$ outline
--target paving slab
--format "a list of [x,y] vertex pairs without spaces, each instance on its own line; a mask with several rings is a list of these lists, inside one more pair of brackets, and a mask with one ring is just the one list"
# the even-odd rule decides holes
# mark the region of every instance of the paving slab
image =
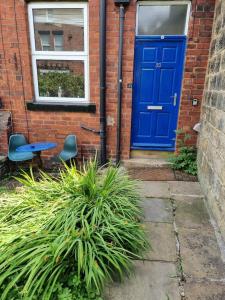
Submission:
[[153,198],[147,198],[145,199],[144,199],[141,205],[142,205],[144,212],[144,221],[149,222],[153,222],[172,223],[173,221],[173,217],[172,206],[170,200],[165,199]]
[[171,199],[172,199],[176,201],[186,201],[197,199],[203,200],[204,198],[204,196],[202,195],[189,195],[175,194],[171,194]]
[[169,188],[169,184],[167,182],[149,181],[143,181],[139,183],[141,196],[143,197],[162,198],[170,198]]
[[196,282],[190,283],[186,283],[184,288],[185,296],[185,300],[224,300],[225,298],[225,283],[223,282],[212,282],[206,281],[208,282],[194,283]]
[[174,300],[180,300],[178,284],[178,281],[176,277],[176,269],[174,263],[150,262],[145,262],[139,261],[135,263],[135,272],[133,276],[122,283],[118,283],[111,285],[106,289],[104,299],[107,300],[165,300],[169,299]]
[[176,209],[175,220],[178,227],[197,228],[201,228],[199,229],[204,230],[203,226],[211,226],[210,222],[210,218],[208,214],[207,210],[204,204],[203,199],[199,198],[193,198],[192,196],[192,198],[181,200],[175,202]]
[[192,182],[174,181],[170,181],[168,182],[169,186],[171,195],[171,197],[182,195],[191,196],[195,197],[196,196],[203,196],[200,185],[198,182]]
[[180,246],[181,250],[182,263],[185,275],[189,278],[193,278],[202,279],[206,278],[213,279],[218,279],[225,278],[225,266],[221,258],[221,255],[213,229],[210,227],[205,226],[202,230],[197,229],[181,228],[178,229],[179,233]]
[[144,224],[147,235],[151,244],[152,249],[144,256],[145,259],[152,260],[158,260],[171,262],[175,262],[177,258],[176,251],[176,243],[174,231],[173,226],[172,224],[163,223],[159,223],[145,222]]

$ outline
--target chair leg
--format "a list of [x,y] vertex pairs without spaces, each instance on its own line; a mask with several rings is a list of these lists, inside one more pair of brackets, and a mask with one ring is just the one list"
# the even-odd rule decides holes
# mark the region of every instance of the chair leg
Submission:
[[13,162],[8,159],[7,162],[6,166],[7,164],[7,168],[9,172],[10,176],[12,176],[13,172]]

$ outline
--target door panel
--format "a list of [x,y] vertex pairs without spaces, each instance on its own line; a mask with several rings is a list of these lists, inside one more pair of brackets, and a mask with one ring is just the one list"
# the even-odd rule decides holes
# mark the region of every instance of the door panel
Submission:
[[170,136],[169,135],[169,130],[170,118],[170,114],[165,112],[161,113],[156,113],[156,127],[155,136],[158,137],[162,137],[162,138]]
[[[148,68],[141,70],[140,91],[140,97],[141,101],[150,102],[152,102],[154,97],[154,90],[156,82],[155,81],[155,70],[153,69],[146,69]],[[148,89],[144,88],[148,85]]]
[[178,112],[183,69],[185,46],[185,37],[180,37],[172,39],[162,39],[141,38],[137,37],[135,45],[135,58],[134,79],[133,102],[132,125],[132,135],[131,146],[133,149],[166,150],[174,150],[175,144],[175,132],[177,125]]
[[[151,116],[152,116],[151,113],[147,112],[140,112],[139,118],[139,122],[138,135],[144,137],[150,137],[151,135]],[[147,121],[150,125],[150,126],[145,126],[145,125]]]
[[171,95],[173,95],[174,81],[176,70],[174,69],[160,69],[159,89],[159,92],[158,103],[163,104],[172,104],[173,100]]

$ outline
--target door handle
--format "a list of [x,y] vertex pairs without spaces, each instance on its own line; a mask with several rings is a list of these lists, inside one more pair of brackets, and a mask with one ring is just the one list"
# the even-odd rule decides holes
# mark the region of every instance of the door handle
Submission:
[[174,93],[174,96],[172,96],[173,98],[173,106],[176,106],[177,102],[177,93]]
[[147,109],[150,110],[161,110],[164,108],[161,106],[147,106]]

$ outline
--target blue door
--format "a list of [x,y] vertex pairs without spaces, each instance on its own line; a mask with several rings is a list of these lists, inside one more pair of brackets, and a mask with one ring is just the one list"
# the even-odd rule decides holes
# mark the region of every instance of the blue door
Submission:
[[175,142],[179,107],[183,70],[186,40],[185,36],[175,37],[170,36],[162,38],[136,37],[135,46],[134,84],[133,93],[132,131],[131,149],[138,149],[174,151],[175,147]]

